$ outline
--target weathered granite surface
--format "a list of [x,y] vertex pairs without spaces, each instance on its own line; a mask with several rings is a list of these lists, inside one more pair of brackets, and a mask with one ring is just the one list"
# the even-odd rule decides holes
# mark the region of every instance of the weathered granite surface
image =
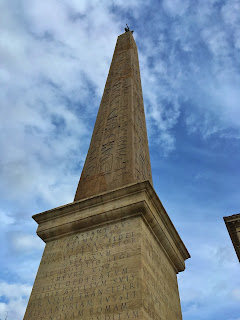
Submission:
[[145,180],[149,180],[152,184],[152,179],[147,135],[142,92],[137,47],[131,32],[127,32],[119,36],[117,42],[99,110],[96,121],[88,153],[75,196],[75,201],[129,184]]

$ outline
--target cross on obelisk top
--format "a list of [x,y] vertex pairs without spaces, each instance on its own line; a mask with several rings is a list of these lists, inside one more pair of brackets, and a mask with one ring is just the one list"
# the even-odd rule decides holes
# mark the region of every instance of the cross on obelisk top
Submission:
[[[126,23],[125,32],[129,32],[130,30],[129,26],[128,26]],[[131,33],[135,32],[133,31],[132,29]]]

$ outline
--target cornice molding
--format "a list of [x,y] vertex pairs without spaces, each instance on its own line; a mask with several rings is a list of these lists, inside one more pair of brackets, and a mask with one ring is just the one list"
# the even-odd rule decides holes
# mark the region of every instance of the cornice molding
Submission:
[[190,256],[185,246],[170,219],[157,195],[149,181],[144,181],[137,183],[92,197],[65,205],[33,216],[33,218],[39,225],[37,231],[38,236],[45,242],[57,239],[64,236],[121,220],[137,216],[141,216],[160,244],[165,251],[177,273],[185,269],[185,262]]

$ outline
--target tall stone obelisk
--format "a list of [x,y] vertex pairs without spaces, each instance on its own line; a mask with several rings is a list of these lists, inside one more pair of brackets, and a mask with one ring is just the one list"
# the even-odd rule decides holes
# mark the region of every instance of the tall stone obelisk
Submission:
[[45,248],[26,311],[24,320],[124,320],[129,319],[144,320],[182,320],[176,273],[185,270],[185,260],[190,257],[188,252],[160,201],[153,188],[140,77],[137,48],[131,32],[127,32],[118,38],[114,54],[86,160],[73,203],[32,216],[39,225],[37,233],[46,243]]
[[152,185],[152,179],[148,144],[143,100],[138,58],[137,47],[131,32],[127,32],[118,38],[107,80],[94,129],[88,153],[79,183],[75,197],[75,201],[107,191],[141,181],[148,180]]

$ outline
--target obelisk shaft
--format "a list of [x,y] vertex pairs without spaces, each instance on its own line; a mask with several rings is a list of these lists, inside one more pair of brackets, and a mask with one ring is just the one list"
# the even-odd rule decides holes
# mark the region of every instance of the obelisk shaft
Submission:
[[137,182],[148,180],[152,183],[152,179],[144,109],[138,58],[137,47],[131,32],[126,32],[118,37],[110,69],[96,121],[90,145],[85,163],[76,193],[74,201],[76,201]]

